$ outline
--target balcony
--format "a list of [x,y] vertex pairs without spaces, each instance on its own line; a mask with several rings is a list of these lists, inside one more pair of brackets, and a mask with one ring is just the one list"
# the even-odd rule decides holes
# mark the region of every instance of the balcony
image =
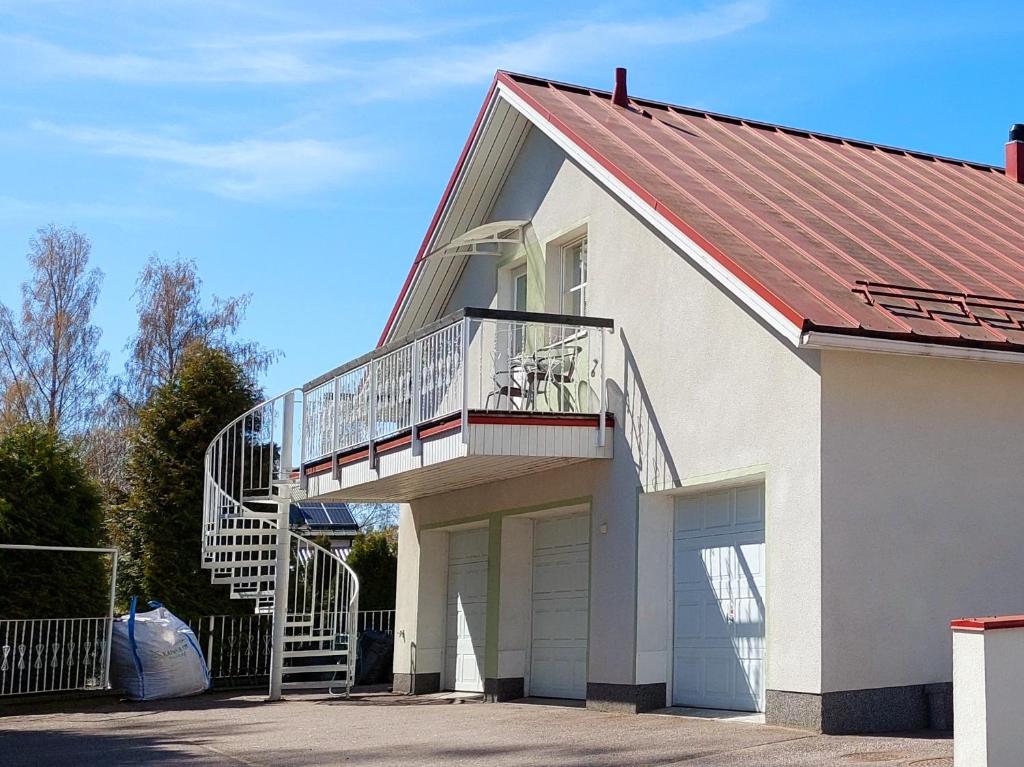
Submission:
[[608,319],[467,308],[330,372],[303,387],[302,476],[308,495],[356,501],[399,502],[587,460],[611,458],[612,417],[606,413],[605,341],[614,324]]

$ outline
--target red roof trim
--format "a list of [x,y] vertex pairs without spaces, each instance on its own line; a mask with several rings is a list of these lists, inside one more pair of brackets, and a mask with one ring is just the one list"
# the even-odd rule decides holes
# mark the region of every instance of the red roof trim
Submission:
[[[570,427],[577,427],[596,428],[600,423],[599,415],[559,414],[540,415],[532,414],[503,413],[499,414],[491,414],[469,415],[470,425],[500,425]],[[614,427],[614,418],[606,415],[606,428]]]
[[419,249],[415,257],[382,333],[378,341],[378,347],[384,344],[397,318],[398,312],[408,293],[420,264],[426,256],[428,246],[440,222],[441,217],[453,192],[458,179],[468,158],[471,148],[476,140],[485,115],[495,93],[498,79],[497,75],[492,82],[485,99],[471,129],[470,134],[460,154],[453,172],[447,184]]
[[1008,616],[989,616],[958,619],[951,621],[950,625],[953,630],[978,631],[1019,628],[1024,628],[1024,615],[1012,615]]

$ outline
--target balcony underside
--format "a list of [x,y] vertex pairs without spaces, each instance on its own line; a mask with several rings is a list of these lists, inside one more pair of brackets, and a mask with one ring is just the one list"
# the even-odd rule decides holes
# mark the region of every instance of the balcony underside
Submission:
[[599,439],[599,417],[574,414],[505,414],[469,412],[467,434],[463,436],[461,416],[457,416],[420,428],[415,439],[408,429],[373,446],[362,445],[306,465],[304,469],[309,497],[336,499],[355,502],[403,502],[591,460],[611,459],[613,420],[607,417],[603,445]]

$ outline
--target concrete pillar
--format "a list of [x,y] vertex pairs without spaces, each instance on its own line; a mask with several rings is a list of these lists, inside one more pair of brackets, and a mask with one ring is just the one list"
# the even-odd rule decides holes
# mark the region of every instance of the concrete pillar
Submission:
[[402,693],[425,693],[439,691],[441,683],[444,632],[448,534],[442,531],[417,531],[410,506],[404,504],[400,510],[398,555],[394,663],[394,691]]
[[588,659],[587,707],[599,711],[633,712],[649,708],[644,699],[647,689],[637,685],[635,643],[637,592],[637,527],[639,491],[632,468],[627,461],[614,461],[609,472],[601,477],[591,501],[591,567]]
[[1024,616],[1009,616],[959,619],[952,621],[953,639],[954,729],[954,761],[957,767],[1018,767],[1021,763],[1021,724],[1024,718]]
[[636,656],[636,684],[644,688],[647,707],[659,707],[668,705],[671,686],[673,637],[673,497],[665,494],[645,494],[640,497],[638,524],[637,590],[639,595],[637,607],[636,628],[637,641]]

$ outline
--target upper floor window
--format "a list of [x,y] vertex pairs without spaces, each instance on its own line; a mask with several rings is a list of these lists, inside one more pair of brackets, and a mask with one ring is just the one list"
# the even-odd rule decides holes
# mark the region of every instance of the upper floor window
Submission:
[[527,266],[522,266],[512,272],[512,308],[517,311],[528,311],[527,290]]
[[[527,287],[527,268],[525,265],[511,272],[512,284],[512,310],[523,312],[528,311]],[[517,323],[513,325],[512,340],[513,353],[520,354],[525,347],[525,325]]]
[[587,312],[587,238],[583,237],[561,247],[561,290],[560,313],[569,315],[585,316]]

